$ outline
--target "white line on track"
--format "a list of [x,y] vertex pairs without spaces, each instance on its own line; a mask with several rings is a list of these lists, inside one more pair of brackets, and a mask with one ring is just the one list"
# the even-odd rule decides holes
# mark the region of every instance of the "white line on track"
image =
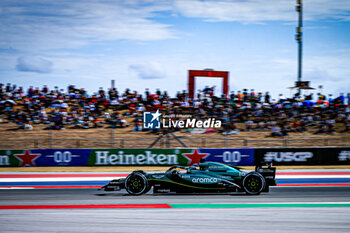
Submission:
[[279,179],[290,179],[307,178],[350,178],[350,175],[276,175],[276,178]]
[[109,181],[113,179],[118,179],[122,177],[65,177],[61,178],[59,177],[57,178],[0,178],[0,182],[47,182],[66,181]]
[[[0,182],[46,182],[67,181],[108,181],[110,180],[122,178],[122,177],[112,177],[105,176],[107,177],[61,177],[39,178],[29,178],[31,177],[25,178],[0,178]],[[276,175],[276,179],[295,179],[316,178],[321,179],[328,178],[350,178],[350,175]]]

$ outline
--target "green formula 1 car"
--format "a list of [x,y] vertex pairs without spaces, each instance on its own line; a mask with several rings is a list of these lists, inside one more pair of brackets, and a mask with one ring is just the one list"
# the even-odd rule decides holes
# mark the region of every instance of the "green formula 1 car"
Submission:
[[124,188],[130,195],[139,195],[147,193],[153,187],[153,193],[201,193],[234,192],[244,192],[248,194],[255,195],[269,191],[269,186],[276,186],[275,176],[276,168],[269,166],[260,166],[256,167],[255,171],[249,172],[242,171],[241,168],[216,162],[205,162],[203,159],[199,164],[199,168],[195,167],[171,166],[166,172],[158,173],[160,172],[147,173],[141,170],[135,171],[130,174],[125,178],[113,180],[99,190],[108,191],[118,191]]

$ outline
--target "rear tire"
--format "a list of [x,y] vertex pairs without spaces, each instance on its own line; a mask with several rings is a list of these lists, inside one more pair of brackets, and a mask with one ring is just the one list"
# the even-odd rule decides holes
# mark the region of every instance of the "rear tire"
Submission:
[[150,188],[149,183],[145,175],[139,172],[134,172],[127,176],[127,177],[125,181],[125,188],[128,193],[132,195],[141,195],[149,191]]
[[264,177],[260,174],[256,172],[250,172],[252,173],[248,173],[244,178],[242,184],[244,191],[248,194],[253,195],[257,195],[261,193],[264,189],[266,185],[266,183]]

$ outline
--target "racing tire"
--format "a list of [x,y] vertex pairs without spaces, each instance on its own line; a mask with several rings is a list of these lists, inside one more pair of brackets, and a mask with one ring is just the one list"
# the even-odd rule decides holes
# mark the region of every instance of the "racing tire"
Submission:
[[257,195],[261,193],[264,189],[266,185],[266,184],[265,180],[263,176],[257,172],[250,172],[252,173],[248,173],[244,178],[242,184],[244,191],[248,194],[253,195]]
[[127,176],[127,177],[125,180],[125,188],[128,193],[132,195],[141,195],[149,191],[150,190],[150,186],[148,181],[145,175],[139,172],[134,172]]

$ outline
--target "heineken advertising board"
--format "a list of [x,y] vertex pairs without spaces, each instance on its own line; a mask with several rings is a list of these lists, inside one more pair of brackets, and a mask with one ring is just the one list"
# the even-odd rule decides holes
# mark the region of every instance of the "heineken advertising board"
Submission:
[[22,167],[29,166],[33,167],[66,166],[166,166],[177,165],[190,166],[198,163],[202,158],[208,161],[214,161],[239,166],[250,166],[269,163],[276,165],[350,165],[350,147],[342,147],[328,148],[270,148],[248,149],[168,149],[44,149],[22,150],[0,150],[0,167]]
[[209,161],[213,161],[226,163],[239,166],[250,166],[254,164],[254,149],[36,149],[34,150],[0,150],[0,167],[5,167],[42,166],[132,166],[149,166],[192,165],[197,164],[203,158]]

